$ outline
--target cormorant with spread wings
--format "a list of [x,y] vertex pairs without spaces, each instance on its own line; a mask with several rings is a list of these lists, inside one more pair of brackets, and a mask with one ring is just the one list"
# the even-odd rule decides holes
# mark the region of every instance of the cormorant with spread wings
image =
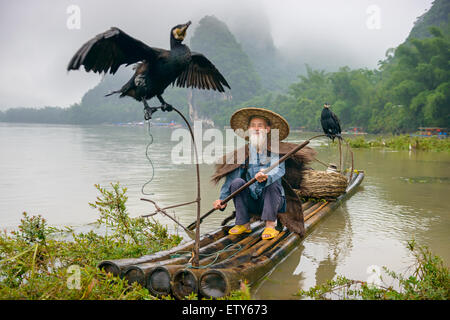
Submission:
[[172,111],[172,106],[163,100],[162,93],[171,83],[181,87],[189,87],[201,89],[208,89],[224,92],[224,86],[230,88],[228,83],[212,62],[202,54],[190,51],[189,47],[181,43],[186,35],[186,31],[191,23],[190,21],[185,24],[178,25],[172,28],[170,34],[170,50],[150,47],[115,27],[98,35],[83,45],[75,54],[69,63],[67,70],[77,70],[83,65],[86,71],[91,71],[99,73],[115,73],[122,64],[128,65],[136,63],[135,72],[131,79],[119,90],[111,92],[107,96],[116,93],[120,93],[120,97],[129,96],[144,103],[145,110],[145,117],[147,121],[151,116],[151,110],[146,101],[156,96],[162,104],[162,111]]

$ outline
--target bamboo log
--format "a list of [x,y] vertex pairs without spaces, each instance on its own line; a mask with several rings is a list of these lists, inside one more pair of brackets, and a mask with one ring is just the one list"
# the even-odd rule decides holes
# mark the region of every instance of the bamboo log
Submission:
[[[157,267],[167,265],[179,265],[188,263],[192,256],[189,252],[185,252],[178,257],[166,259],[167,260],[152,261],[133,265],[129,265],[124,268],[123,275],[130,283],[136,281],[144,284],[148,283],[148,277],[150,272]],[[238,242],[243,239],[246,238],[247,234],[242,234],[240,235],[227,235],[211,243],[200,249],[199,255],[207,255],[212,254],[220,250],[233,243]],[[258,221],[251,224],[252,230],[258,230],[263,225],[263,221]],[[174,252],[172,256],[182,251],[179,249]]]
[[186,269],[185,267],[184,269],[180,269],[173,274],[171,284],[171,289],[174,296],[178,299],[184,299],[192,293],[198,293],[198,281],[200,277],[203,273],[205,269],[198,269],[192,268]]
[[214,264],[214,269],[218,269],[231,268],[237,265],[249,263],[256,257],[255,252],[261,251],[258,255],[263,253],[264,251],[268,250],[275,245],[285,237],[288,233],[281,234],[280,232],[279,237],[269,240],[263,240],[259,237],[253,241],[251,246],[248,246],[245,250],[241,250],[240,252],[229,259],[223,261],[219,263]]
[[130,285],[134,282],[137,282],[143,286],[147,286],[148,280],[148,275],[156,268],[167,265],[179,265],[184,266],[184,264],[188,262],[192,255],[186,254],[179,257],[174,258],[155,262],[151,262],[135,265],[127,266],[123,273],[123,278],[127,280]]
[[184,265],[167,265],[165,266],[161,266],[153,268],[149,273],[147,278],[146,287],[153,295],[158,296],[169,295],[171,292],[171,279],[173,274],[179,270],[187,267]]
[[[132,258],[112,260],[105,260],[100,262],[98,266],[99,269],[102,269],[108,273],[111,273],[115,276],[123,276],[125,271],[128,267],[132,265],[136,265],[144,263],[155,262],[167,259],[171,256],[175,254],[179,251],[187,251],[191,250],[194,246],[195,240],[190,241],[173,248],[148,255],[145,255],[138,258]],[[223,227],[218,229],[211,233],[205,234],[201,237],[200,244],[201,246],[205,246],[216,241],[221,238],[227,234],[230,227]]]
[[313,205],[309,208],[303,212],[303,216],[305,217],[309,214],[315,210],[319,207],[320,207],[321,203],[319,202],[315,203],[313,204],[315,205]]
[[[166,295],[172,292],[177,298],[181,299],[185,296],[191,293],[198,293],[198,285],[193,285],[191,280],[200,275],[205,269],[186,269],[186,265],[161,265],[142,273],[147,279],[145,283],[150,292],[158,296],[162,295]],[[236,253],[236,249],[240,248],[240,250],[250,247],[253,243],[259,239],[262,232],[263,223],[258,223],[253,229],[252,233],[233,245],[227,250],[214,255],[213,253],[203,258],[201,258],[199,262],[200,266],[205,266],[217,260],[220,261]],[[179,275],[174,278],[174,274]],[[205,253],[203,251],[200,256]],[[142,282],[141,278],[138,279]],[[185,279],[190,279],[189,281]]]
[[237,251],[242,252],[249,248],[261,239],[261,235],[263,231],[262,224],[258,229],[254,230],[243,239],[236,243],[232,246],[226,250],[219,253],[215,255],[212,255],[201,260],[200,266],[206,266],[212,263],[223,261],[229,257],[236,255]]
[[313,201],[308,201],[302,204],[302,210],[303,212],[308,209],[315,204],[314,203]]
[[257,250],[252,253],[252,258],[255,258],[259,256],[264,252],[278,243],[285,235],[289,234],[289,232],[288,230],[280,232],[276,237],[275,237],[272,239],[264,241],[263,245],[257,249]]
[[321,205],[313,211],[309,213],[305,216],[304,217],[304,221],[306,221],[316,214],[318,212],[323,209],[323,208],[329,204],[329,202],[327,201],[322,203],[321,204]]
[[241,281],[245,279],[250,285],[262,277],[274,267],[300,242],[300,238],[298,234],[292,233],[280,242],[278,246],[274,247],[254,260],[230,268],[216,269],[218,268],[206,270],[201,276],[199,282],[199,291],[202,296],[209,298],[218,298],[226,296],[230,294],[232,290],[239,288]]

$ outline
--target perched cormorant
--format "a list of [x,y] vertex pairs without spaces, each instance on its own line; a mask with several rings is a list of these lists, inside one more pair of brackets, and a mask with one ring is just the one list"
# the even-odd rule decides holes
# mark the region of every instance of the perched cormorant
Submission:
[[190,51],[189,47],[183,44],[187,29],[191,23],[190,21],[185,24],[178,25],[172,28],[170,34],[170,50],[166,50],[147,46],[142,42],[128,35],[120,29],[113,27],[107,31],[98,35],[83,45],[75,54],[68,65],[67,70],[78,70],[82,64],[86,71],[101,72],[114,74],[122,64],[128,65],[136,63],[135,72],[131,79],[119,90],[111,92],[107,96],[116,93],[120,93],[120,97],[129,96],[144,103],[145,111],[145,118],[149,120],[152,112],[146,101],[156,96],[162,104],[162,111],[172,111],[172,106],[165,102],[162,96],[164,91],[171,83],[181,87],[192,87],[200,89],[210,89],[224,92],[224,86],[230,88],[226,80],[213,64],[202,54]]
[[324,133],[334,142],[334,138],[342,139],[341,134],[341,129],[340,122],[337,116],[329,109],[330,105],[327,103],[325,103],[321,115],[321,123]]

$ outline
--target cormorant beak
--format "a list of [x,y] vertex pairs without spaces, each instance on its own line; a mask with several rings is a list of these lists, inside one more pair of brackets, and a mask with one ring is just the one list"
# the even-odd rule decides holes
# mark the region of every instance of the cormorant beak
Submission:
[[189,21],[181,27],[174,30],[174,35],[175,39],[180,40],[184,40],[186,34],[186,30],[187,30],[191,23],[191,21]]
[[190,25],[191,23],[191,21],[188,21],[180,30],[180,34],[184,39],[186,32],[186,31]]

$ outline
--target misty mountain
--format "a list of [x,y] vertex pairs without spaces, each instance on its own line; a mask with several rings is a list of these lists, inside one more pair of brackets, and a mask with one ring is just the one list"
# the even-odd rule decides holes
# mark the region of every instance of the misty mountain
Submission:
[[413,38],[424,38],[432,36],[430,32],[429,28],[433,26],[441,28],[444,34],[450,34],[449,24],[450,6],[450,1],[446,0],[435,0],[432,5],[430,9],[422,15],[417,18],[411,31],[407,39],[407,41]]
[[[232,100],[237,103],[247,100],[260,93],[261,87],[261,82],[260,77],[255,70],[254,65],[250,57],[243,49],[229,29],[227,25],[214,16],[206,16],[199,21],[199,23],[190,41],[190,47],[192,51],[200,52],[210,59],[224,76],[231,87]],[[196,93],[209,96],[214,93],[205,91],[195,90]]]
[[281,50],[275,46],[267,16],[260,12],[256,17],[250,18],[248,17],[237,20],[233,25],[232,30],[243,49],[251,59],[252,63],[260,78],[262,87],[267,90],[272,91],[280,91],[285,92],[289,84],[295,81],[303,68],[299,67],[301,63],[296,63],[297,67],[289,62]]

